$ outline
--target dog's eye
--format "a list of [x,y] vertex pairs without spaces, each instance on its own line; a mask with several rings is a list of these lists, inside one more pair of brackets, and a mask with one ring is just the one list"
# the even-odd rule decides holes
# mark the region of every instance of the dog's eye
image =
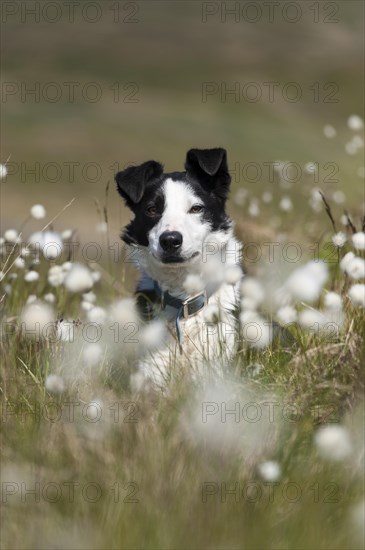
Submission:
[[154,206],[149,206],[146,210],[146,214],[151,217],[153,217],[157,215],[157,208]]
[[203,208],[203,206],[199,205],[193,205],[189,211],[189,213],[196,214],[202,212]]

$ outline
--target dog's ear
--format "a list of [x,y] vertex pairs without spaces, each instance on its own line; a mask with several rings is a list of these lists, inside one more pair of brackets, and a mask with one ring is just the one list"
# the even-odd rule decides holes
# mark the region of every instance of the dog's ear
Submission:
[[225,201],[227,197],[231,180],[228,170],[226,149],[220,148],[214,148],[212,149],[190,149],[187,153],[185,165],[186,171],[198,180],[206,190],[213,193],[219,198]]
[[159,163],[155,161],[148,161],[138,166],[131,166],[116,174],[115,179],[120,194],[125,200],[127,205],[132,208],[141,201],[147,185],[154,181],[159,179],[163,172],[163,166]]

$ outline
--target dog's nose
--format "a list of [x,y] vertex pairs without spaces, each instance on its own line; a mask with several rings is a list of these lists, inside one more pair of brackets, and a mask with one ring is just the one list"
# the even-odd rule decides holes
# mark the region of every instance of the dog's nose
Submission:
[[159,239],[160,245],[163,250],[167,252],[173,252],[178,250],[182,246],[183,238],[182,233],[175,231],[166,231],[161,234]]

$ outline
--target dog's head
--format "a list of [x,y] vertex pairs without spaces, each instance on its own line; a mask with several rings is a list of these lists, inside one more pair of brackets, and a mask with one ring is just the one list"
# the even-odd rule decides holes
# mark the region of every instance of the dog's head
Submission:
[[122,237],[127,244],[137,246],[147,252],[153,262],[168,267],[176,267],[195,262],[203,254],[203,247],[210,235],[215,232],[228,232],[231,226],[230,221],[225,212],[225,203],[228,195],[231,178],[228,172],[226,152],[223,148],[205,149],[207,150],[192,149],[188,151],[185,164],[185,172],[164,173],[162,165],[155,161],[148,161],[138,166],[132,166],[116,174],[116,180],[119,192],[134,215],[134,218],[124,230]]

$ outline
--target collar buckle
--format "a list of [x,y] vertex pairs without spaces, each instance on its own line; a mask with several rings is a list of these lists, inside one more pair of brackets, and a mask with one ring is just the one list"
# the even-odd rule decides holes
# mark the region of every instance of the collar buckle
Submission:
[[[185,319],[192,315],[196,314],[199,311],[205,307],[208,302],[207,290],[202,291],[204,292],[199,293],[192,297],[190,297],[182,302],[181,307],[182,305],[182,317]],[[193,313],[189,314],[189,305],[199,298],[202,297],[204,301],[200,305]]]

